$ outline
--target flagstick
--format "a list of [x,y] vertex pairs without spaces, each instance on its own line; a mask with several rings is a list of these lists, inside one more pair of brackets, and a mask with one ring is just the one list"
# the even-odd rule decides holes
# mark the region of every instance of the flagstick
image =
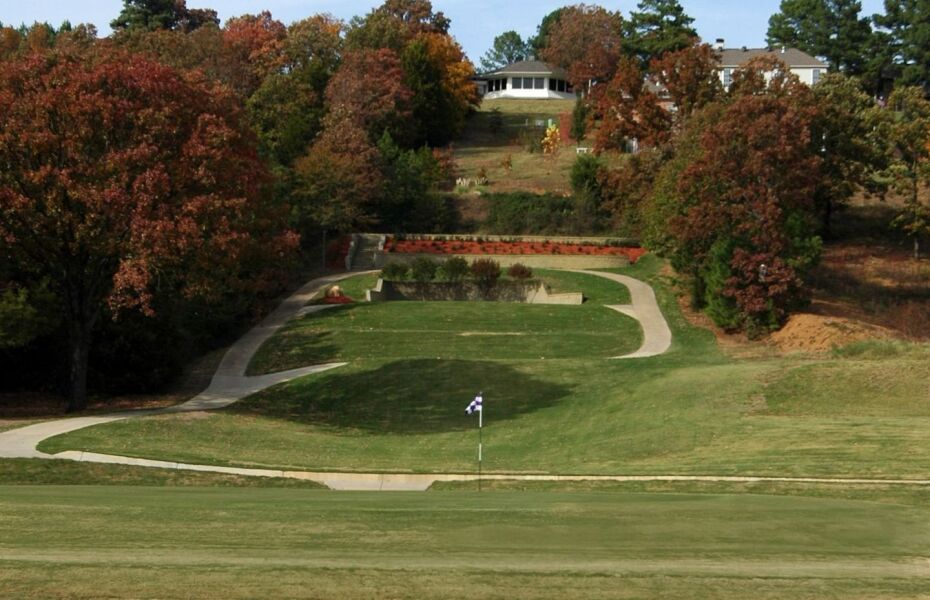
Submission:
[[479,434],[478,457],[478,491],[481,492],[481,480],[482,458],[482,439],[483,417],[483,404],[480,411],[479,409]]

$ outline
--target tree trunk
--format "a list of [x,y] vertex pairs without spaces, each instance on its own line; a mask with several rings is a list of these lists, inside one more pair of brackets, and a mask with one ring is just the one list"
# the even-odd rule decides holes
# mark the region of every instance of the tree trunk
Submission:
[[90,325],[79,318],[70,325],[70,368],[69,403],[66,412],[73,412],[85,409],[87,404],[87,377],[90,342]]
[[919,260],[920,258],[920,246],[919,235],[915,235],[914,238],[914,256],[915,260]]
[[824,240],[828,240],[832,239],[832,231],[831,226],[833,211],[833,200],[827,199],[824,206],[824,211],[822,217],[822,228],[821,235]]
[[323,227],[322,234],[322,267],[324,271],[327,269],[327,232],[325,227]]

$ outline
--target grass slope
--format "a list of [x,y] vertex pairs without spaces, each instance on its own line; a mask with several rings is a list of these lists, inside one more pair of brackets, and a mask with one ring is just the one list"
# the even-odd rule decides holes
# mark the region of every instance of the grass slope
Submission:
[[910,598],[926,591],[930,572],[923,557],[930,541],[930,509],[919,507],[830,499],[716,495],[532,492],[381,494],[265,489],[135,488],[0,486],[0,587],[8,597],[252,598],[257,597],[330,598],[747,598]]
[[[675,337],[667,355],[635,361],[609,361],[594,341],[604,341],[598,322],[582,323],[574,334],[563,319],[560,335],[538,337],[576,349],[573,358],[546,348],[546,359],[533,355],[546,345],[520,336],[493,336],[451,344],[449,333],[423,315],[423,306],[401,303],[367,309],[386,317],[381,323],[369,319],[370,335],[333,345],[360,354],[351,365],[270,389],[226,410],[197,418],[177,415],[114,423],[54,438],[41,445],[46,452],[77,449],[196,462],[304,469],[406,471],[470,471],[474,468],[475,424],[461,410],[479,388],[486,395],[485,466],[489,471],[606,474],[702,474],[898,478],[928,478],[930,421],[924,382],[930,380],[930,365],[923,350],[905,350],[888,356],[853,353],[836,359],[772,358],[734,360],[719,353],[711,334],[687,325],[658,273],[659,262],[648,258],[626,272],[653,281]],[[509,322],[488,320],[488,325],[462,319],[461,328],[510,332]],[[379,330],[394,321],[428,333]],[[268,348],[300,345],[286,333]],[[308,334],[308,357],[323,356],[315,339]],[[326,316],[330,323],[345,322],[351,312]],[[297,366],[283,358],[270,360],[265,366]],[[593,303],[583,308],[593,316],[599,308]]]
[[[490,183],[480,189],[492,192],[526,191],[538,193],[570,193],[569,173],[576,156],[573,148],[564,148],[554,156],[544,155],[540,152],[530,153],[521,139],[521,135],[535,137],[542,140],[546,129],[534,127],[537,120],[559,122],[559,114],[573,111],[574,101],[546,100],[486,100],[471,118],[462,136],[455,142],[455,159],[460,177],[477,178],[482,170],[487,174]],[[503,126],[498,132],[492,128],[494,110],[499,111]],[[508,170],[502,165],[508,157],[513,167]]]
[[321,484],[303,480],[266,477],[251,477],[227,474],[130,466],[124,465],[75,462],[64,460],[27,459],[0,459],[0,485],[71,485],[148,486],[255,487],[285,487],[324,488]]

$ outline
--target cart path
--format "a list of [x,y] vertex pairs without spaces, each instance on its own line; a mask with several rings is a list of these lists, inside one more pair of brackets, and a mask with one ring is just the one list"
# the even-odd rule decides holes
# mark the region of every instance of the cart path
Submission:
[[289,321],[298,316],[327,308],[327,306],[306,306],[313,295],[332,283],[359,274],[357,271],[313,279],[286,299],[262,321],[231,346],[224,356],[207,389],[187,402],[169,408],[129,411],[101,415],[54,420],[0,433],[0,458],[69,458],[61,455],[52,455],[36,450],[38,444],[48,438],[88,427],[125,419],[184,412],[212,410],[226,407],[247,396],[279,383],[342,366],[347,363],[334,363],[318,365],[259,376],[246,376],[246,370],[251,359],[263,343]]
[[[256,469],[189,464],[78,451],[66,451],[53,455],[39,452],[36,445],[50,437],[92,426],[130,418],[223,408],[249,395],[276,384],[341,366],[346,363],[325,364],[265,375],[250,377],[245,374],[249,363],[262,344],[291,319],[326,307],[308,307],[307,303],[314,294],[330,284],[359,273],[346,273],[312,280],[284,301],[265,319],[241,338],[226,352],[207,390],[185,403],[164,409],[142,410],[50,421],[0,433],[0,457],[22,457],[56,459],[235,474],[249,476],[282,477],[316,481],[334,489],[359,490],[426,490],[436,481],[471,481],[477,478],[470,474],[347,473]],[[650,286],[641,281],[622,275],[592,271],[577,272],[610,279],[630,289],[632,305],[609,307],[639,320],[643,330],[643,344],[636,352],[619,358],[642,358],[665,353],[671,345],[671,333]],[[484,477],[490,480],[558,481],[762,481],[769,479],[749,477],[619,476],[585,476],[490,474]],[[776,478],[772,481],[821,481],[804,479]]]
[[603,272],[584,270],[577,270],[576,272],[608,279],[626,286],[630,292],[632,305],[611,305],[607,307],[624,314],[638,321],[643,329],[643,341],[641,346],[636,352],[615,358],[620,359],[645,358],[661,355],[668,351],[672,342],[672,334],[667,322],[657,302],[653,288],[642,281],[625,275]]

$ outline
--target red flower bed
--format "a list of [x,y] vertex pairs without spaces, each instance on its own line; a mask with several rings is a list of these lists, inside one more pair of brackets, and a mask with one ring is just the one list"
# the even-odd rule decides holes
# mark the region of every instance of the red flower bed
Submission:
[[535,242],[525,241],[519,242],[491,241],[419,240],[397,240],[389,237],[384,247],[386,253],[422,254],[497,255],[553,255],[626,256],[634,264],[646,251],[642,248],[635,248],[611,246],[602,246],[591,244],[575,244],[555,242]]

